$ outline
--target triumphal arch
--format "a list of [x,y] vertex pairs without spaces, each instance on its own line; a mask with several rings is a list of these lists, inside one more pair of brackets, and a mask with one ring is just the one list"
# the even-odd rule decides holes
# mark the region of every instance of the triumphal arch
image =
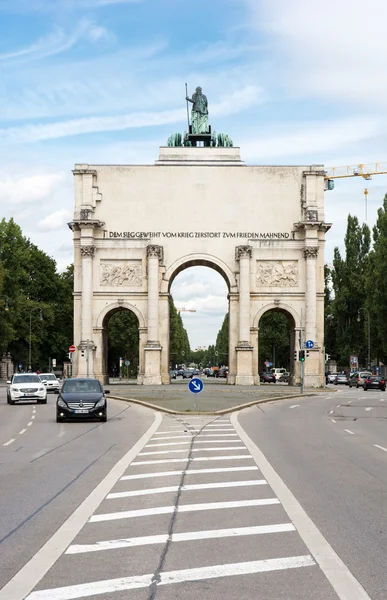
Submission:
[[[138,317],[140,348],[138,384],[169,384],[169,296],[171,284],[178,273],[190,266],[203,265],[217,270],[226,281],[229,292],[229,383],[237,385],[258,385],[259,320],[266,311],[276,309],[286,314],[292,324],[291,355],[300,348],[300,340],[312,340],[314,344],[305,363],[305,385],[317,386],[324,385],[324,238],[329,226],[324,219],[324,168],[320,165],[292,166],[274,166],[246,165],[227,135],[214,133],[208,123],[208,104],[200,97],[202,90],[198,87],[192,98],[192,123],[183,135],[173,133],[152,165],[121,164],[117,165],[75,164],[75,209],[73,221],[69,224],[74,233],[75,305],[74,340],[77,350],[74,361],[74,375],[93,375],[107,382],[107,324],[111,314],[124,309],[132,311]],[[291,379],[297,384],[300,363],[295,362]]]

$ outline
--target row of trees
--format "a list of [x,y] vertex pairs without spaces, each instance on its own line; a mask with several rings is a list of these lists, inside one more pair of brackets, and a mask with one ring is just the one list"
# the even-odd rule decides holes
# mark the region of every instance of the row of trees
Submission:
[[0,222],[0,354],[10,352],[14,360],[23,365],[23,369],[27,370],[29,359],[29,344],[31,331],[31,362],[34,369],[44,369],[48,368],[50,358],[56,358],[58,364],[65,360],[68,349],[73,340],[73,267],[69,267],[64,273],[58,273],[56,266],[56,262],[25,237],[20,228],[12,218],[8,221],[4,219]]
[[387,194],[379,211],[372,233],[366,224],[360,224],[356,216],[348,215],[347,228],[345,239],[345,257],[341,256],[339,249],[335,248],[332,268],[325,267],[325,351],[342,366],[348,365],[350,355],[359,356],[359,366],[367,366],[368,340],[368,328],[370,324],[371,342],[371,361],[387,363]]

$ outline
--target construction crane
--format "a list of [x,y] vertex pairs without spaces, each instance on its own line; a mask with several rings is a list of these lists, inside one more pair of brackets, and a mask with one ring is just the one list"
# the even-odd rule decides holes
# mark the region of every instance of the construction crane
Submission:
[[[387,174],[387,162],[382,163],[375,163],[354,165],[350,166],[330,167],[325,171],[325,191],[333,190],[335,186],[334,178],[335,179],[354,177],[362,177],[365,181],[370,181],[374,175]],[[367,222],[367,210],[368,190],[366,186],[364,190],[365,204],[365,218]]]
[[185,307],[176,307],[177,312],[193,312],[193,313],[197,312],[196,309],[189,309]]

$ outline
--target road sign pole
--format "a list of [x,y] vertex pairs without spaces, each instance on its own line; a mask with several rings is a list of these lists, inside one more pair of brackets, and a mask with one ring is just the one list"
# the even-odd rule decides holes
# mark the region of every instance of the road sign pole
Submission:
[[[304,362],[301,362],[300,371],[300,391],[302,395],[304,392]],[[302,307],[300,311],[301,312],[300,335],[300,349],[303,349],[303,330],[302,311]]]

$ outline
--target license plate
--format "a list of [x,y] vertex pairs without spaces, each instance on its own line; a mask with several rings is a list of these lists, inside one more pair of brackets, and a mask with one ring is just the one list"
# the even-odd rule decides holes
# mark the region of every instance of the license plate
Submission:
[[89,412],[89,410],[87,409],[78,409],[74,411],[75,413],[80,414],[84,414]]

